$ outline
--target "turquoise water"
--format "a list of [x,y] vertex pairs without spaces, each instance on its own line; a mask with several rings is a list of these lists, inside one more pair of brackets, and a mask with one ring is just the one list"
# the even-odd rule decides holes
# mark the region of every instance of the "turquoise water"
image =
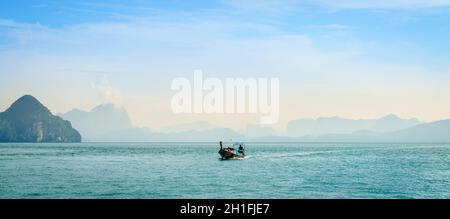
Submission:
[[450,144],[405,144],[315,143],[257,143],[247,144],[247,152],[250,156],[245,160],[220,161],[217,154],[218,148],[217,143],[83,143],[79,144],[0,144],[0,198],[450,198]]

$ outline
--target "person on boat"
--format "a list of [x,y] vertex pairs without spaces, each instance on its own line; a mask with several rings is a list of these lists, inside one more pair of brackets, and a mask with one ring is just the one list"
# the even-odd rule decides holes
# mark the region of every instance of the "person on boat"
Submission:
[[243,144],[240,144],[238,150],[238,152],[242,154],[244,157],[245,155],[245,151],[244,153],[245,150],[243,146],[241,145]]

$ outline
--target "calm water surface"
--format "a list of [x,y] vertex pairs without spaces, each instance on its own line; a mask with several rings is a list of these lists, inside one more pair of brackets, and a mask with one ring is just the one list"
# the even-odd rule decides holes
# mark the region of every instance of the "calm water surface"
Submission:
[[218,147],[216,143],[81,143],[79,144],[0,144],[0,198],[446,198],[450,198],[450,144],[391,144],[329,143],[247,143],[248,158],[243,160],[220,161],[217,153]]

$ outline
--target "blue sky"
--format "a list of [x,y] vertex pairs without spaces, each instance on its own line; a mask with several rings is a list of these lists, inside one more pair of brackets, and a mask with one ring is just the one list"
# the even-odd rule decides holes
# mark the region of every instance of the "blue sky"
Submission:
[[[163,120],[169,123],[209,120],[219,125],[240,128],[254,121],[249,117],[238,124],[229,123],[229,118],[190,117],[178,118],[172,115],[167,108],[171,93],[169,84],[173,78],[179,76],[190,77],[194,69],[199,69],[212,76],[253,76],[279,77],[282,83],[283,117],[279,125],[296,118],[339,115],[354,118],[376,117],[391,113],[406,117],[415,117],[427,121],[450,117],[449,93],[450,57],[450,1],[434,0],[389,1],[357,0],[333,1],[329,0],[279,1],[272,0],[186,1],[177,0],[167,1],[19,1],[0,2],[0,110],[6,108],[12,100],[24,93],[32,93],[45,101],[54,112],[64,112],[74,108],[88,109],[102,102],[111,101],[126,107],[136,124],[156,128]],[[95,84],[102,84],[116,94],[105,98]],[[61,92],[62,97],[54,96],[55,92]],[[291,103],[293,99],[299,100],[297,105]],[[50,84],[42,89],[42,83]]]
[[[424,63],[444,64],[449,55],[450,44],[446,43],[450,29],[448,25],[450,21],[449,4],[444,1],[409,1],[395,1],[377,6],[376,1],[343,1],[348,3],[344,4],[309,1],[252,1],[182,1],[178,0],[158,1],[66,1],[18,0],[19,1],[2,2],[0,9],[1,19],[41,25],[52,28],[58,28],[90,22],[96,22],[125,21],[135,19],[157,19],[161,13],[185,13],[198,18],[205,17],[220,17],[246,22],[250,21],[259,24],[276,25],[277,30],[289,33],[301,34],[306,33],[320,40],[328,47],[340,46],[327,43],[327,39],[321,37],[327,29],[339,29],[344,30],[365,41],[374,41],[383,45],[386,49],[399,54],[403,57],[413,58]],[[256,33],[252,31],[240,30],[232,33],[239,37],[251,37],[259,34],[264,35],[268,33]],[[3,41],[10,42],[8,38],[3,36]],[[386,57],[387,53],[383,53],[381,57]],[[367,2],[366,5],[357,2]],[[181,16],[175,19],[185,19]]]
[[[37,24],[51,28],[63,28],[68,26],[94,22],[124,22],[136,19],[145,19],[158,20],[161,14],[182,14],[194,19],[218,19],[251,22],[257,25],[275,26],[276,31],[291,34],[307,34],[315,39],[318,44],[325,49],[341,49],[344,45],[337,45],[329,41],[329,34],[335,34],[333,37],[350,37],[358,39],[361,43],[372,42],[376,49],[365,55],[379,59],[396,60],[403,62],[413,61],[429,67],[442,68],[450,56],[450,45],[448,41],[450,16],[448,4],[443,1],[430,1],[410,1],[414,3],[401,3],[409,1],[392,1],[392,7],[388,3],[377,6],[376,1],[343,1],[348,3],[342,5],[320,1],[259,1],[252,0],[248,1],[183,1],[177,0],[159,1],[65,1],[19,0],[1,4],[0,11],[2,22],[9,21],[32,24]],[[229,33],[237,37],[263,37],[271,33],[252,30],[239,29]],[[14,39],[2,34],[2,44],[15,44]],[[8,25],[3,24],[1,29],[3,33],[8,31]],[[186,19],[181,15],[175,15],[174,19]],[[338,32],[330,33],[330,29]],[[365,4],[357,2],[369,2]]]

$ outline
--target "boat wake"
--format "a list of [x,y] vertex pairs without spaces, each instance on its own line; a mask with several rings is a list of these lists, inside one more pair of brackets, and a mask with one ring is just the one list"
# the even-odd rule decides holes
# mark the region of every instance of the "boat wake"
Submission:
[[323,150],[319,151],[301,152],[290,153],[270,154],[264,154],[258,155],[258,154],[251,156],[254,158],[262,159],[279,158],[300,157],[315,155],[326,154],[340,153],[344,152],[349,152],[370,151],[391,150],[408,150],[417,149],[430,148],[430,146],[415,146],[413,147],[376,147],[360,149],[354,149],[332,150]]
[[323,152],[300,152],[296,153],[287,153],[277,154],[259,155],[254,155],[253,158],[263,159],[272,158],[280,158],[295,157],[306,156],[316,154],[325,153]]

